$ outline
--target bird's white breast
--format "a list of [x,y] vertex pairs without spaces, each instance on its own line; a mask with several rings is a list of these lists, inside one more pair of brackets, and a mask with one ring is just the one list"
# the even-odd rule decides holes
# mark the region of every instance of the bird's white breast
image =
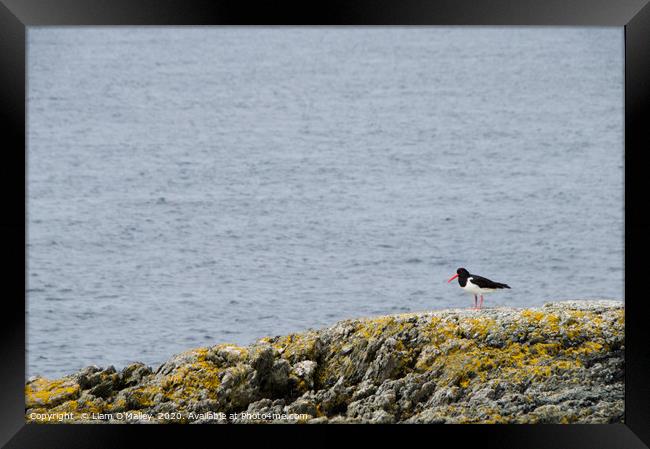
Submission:
[[490,292],[492,292],[496,289],[485,288],[481,288],[471,282],[472,278],[473,277],[469,277],[467,280],[466,285],[461,288],[467,292],[467,293],[479,295],[480,294],[484,294]]

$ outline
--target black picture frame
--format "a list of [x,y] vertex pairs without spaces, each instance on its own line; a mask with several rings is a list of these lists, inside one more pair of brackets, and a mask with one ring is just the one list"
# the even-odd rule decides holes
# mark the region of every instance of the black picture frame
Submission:
[[[650,446],[650,329],[646,323],[644,291],[646,254],[650,254],[644,185],[647,171],[644,152],[649,149],[648,114],[650,107],[650,7],[647,0],[576,0],[568,2],[557,0],[389,0],[267,1],[203,0],[0,0],[0,109],[4,127],[1,172],[4,211],[0,220],[2,243],[4,300],[0,330],[0,443],[12,448],[33,447],[117,447],[134,445],[135,438],[162,438],[168,445],[175,440],[188,443],[199,431],[219,445],[241,445],[254,433],[294,440],[318,436],[319,442],[348,440],[352,435],[407,442],[419,436],[427,445],[452,444],[456,447],[473,446],[507,448],[641,448]],[[626,330],[625,424],[597,425],[343,426],[212,426],[26,425],[24,417],[25,344],[26,165],[25,89],[26,28],[31,26],[122,25],[515,25],[574,26],[616,26],[625,28],[625,307]]]

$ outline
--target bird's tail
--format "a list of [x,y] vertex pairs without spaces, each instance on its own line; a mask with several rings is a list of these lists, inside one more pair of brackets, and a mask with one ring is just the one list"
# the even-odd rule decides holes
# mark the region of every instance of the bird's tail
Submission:
[[510,289],[511,287],[509,285],[501,283],[495,283],[497,284],[497,288],[505,288]]

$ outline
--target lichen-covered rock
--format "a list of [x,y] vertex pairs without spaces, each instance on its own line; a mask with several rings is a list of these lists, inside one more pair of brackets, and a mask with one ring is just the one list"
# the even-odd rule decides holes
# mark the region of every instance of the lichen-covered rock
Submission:
[[72,402],[78,398],[80,393],[80,388],[73,378],[69,377],[53,381],[48,381],[42,378],[35,379],[26,385],[26,409],[39,408],[53,408],[63,403]]
[[[171,358],[154,370],[138,362],[120,370],[92,366],[60,379],[31,378],[26,385],[26,417],[31,422],[101,422],[151,423],[156,422],[212,423],[288,422],[338,423],[611,423],[623,420],[624,338],[623,304],[616,301],[566,301],[532,309],[449,310],[342,321],[329,328],[263,339],[246,348],[227,344],[187,351]],[[63,416],[63,420],[52,420],[51,416]]]
[[312,389],[314,386],[314,375],[318,364],[311,360],[305,360],[296,363],[292,368],[291,374],[297,389]]

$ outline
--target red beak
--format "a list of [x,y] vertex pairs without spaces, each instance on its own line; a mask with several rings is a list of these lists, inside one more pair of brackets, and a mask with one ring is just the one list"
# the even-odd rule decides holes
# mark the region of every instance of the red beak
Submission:
[[448,281],[449,284],[450,282],[458,277],[458,274],[456,274],[452,276]]

